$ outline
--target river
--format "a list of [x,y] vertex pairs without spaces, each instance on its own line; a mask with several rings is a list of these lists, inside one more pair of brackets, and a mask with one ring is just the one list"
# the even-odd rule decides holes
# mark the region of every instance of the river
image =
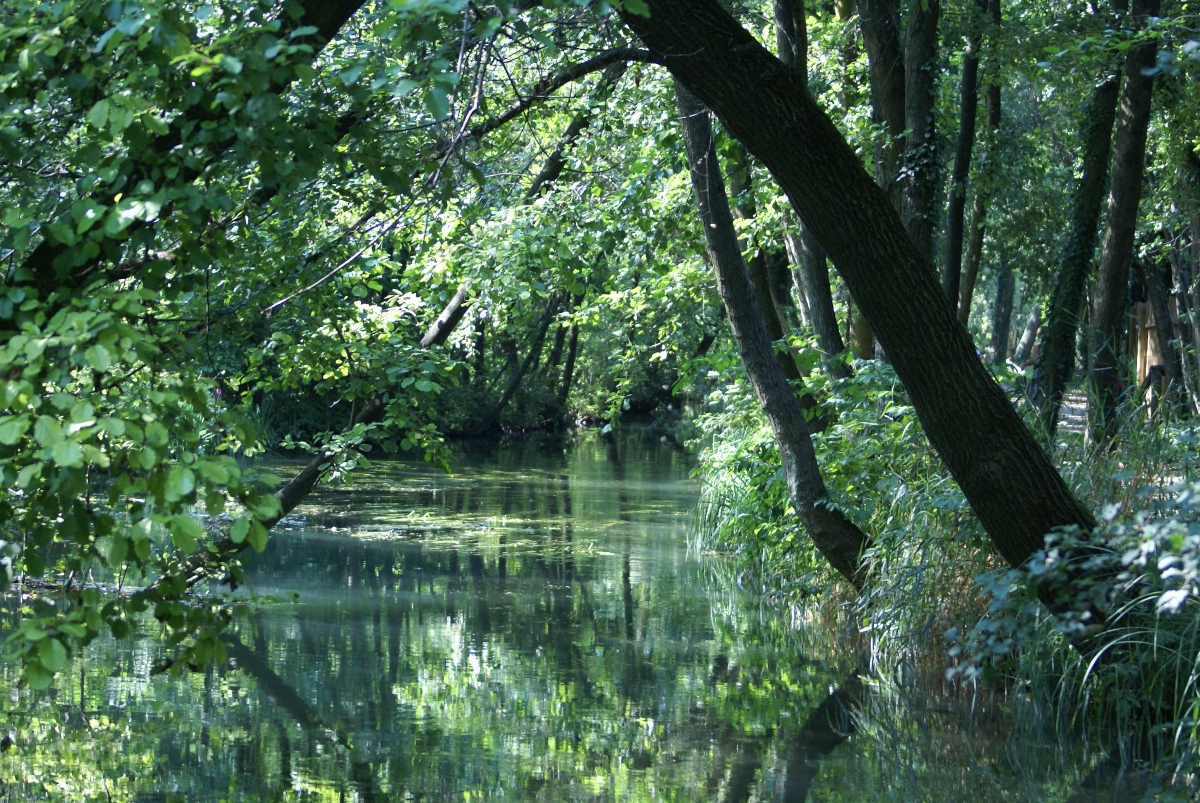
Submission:
[[[738,590],[722,560],[689,551],[686,534],[697,492],[688,454],[636,433],[617,441],[592,434],[567,441],[529,439],[495,447],[458,447],[451,475],[413,461],[378,462],[348,486],[323,489],[276,531],[266,552],[252,561],[243,592],[249,605],[228,633],[228,663],[177,678],[150,674],[168,650],[151,625],[127,642],[100,639],[42,696],[17,688],[13,667],[3,668],[6,727],[15,744],[0,759],[0,800],[178,801],[216,803],[220,801],[769,800],[962,799],[1037,799],[1045,783],[1004,768],[1008,727],[977,711],[967,721],[930,703],[914,708],[873,680],[862,680],[832,634]],[[850,716],[875,706],[874,720]]]

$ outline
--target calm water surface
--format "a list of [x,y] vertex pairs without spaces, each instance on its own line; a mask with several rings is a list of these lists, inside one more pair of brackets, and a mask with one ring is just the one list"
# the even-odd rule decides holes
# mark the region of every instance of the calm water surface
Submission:
[[[961,756],[966,735],[986,743],[990,732],[914,723],[925,752],[906,747],[903,716],[896,737],[850,737],[846,711],[873,695],[856,677],[808,654],[797,631],[773,608],[762,608],[718,578],[720,563],[688,552],[685,535],[696,492],[688,456],[654,440],[586,438],[569,444],[533,440],[458,454],[452,476],[412,462],[379,463],[351,486],[325,490],[280,528],[248,574],[247,590],[259,599],[229,638],[229,664],[181,678],[151,676],[149,668],[166,654],[154,631],[124,643],[97,642],[46,698],[17,689],[12,669],[5,667],[6,717],[17,744],[0,761],[0,800],[267,801],[662,800],[805,800],[909,799],[918,785],[934,800],[981,788],[990,760],[955,759],[948,778],[931,779],[918,766],[939,750]],[[913,765],[908,775],[888,768]]]

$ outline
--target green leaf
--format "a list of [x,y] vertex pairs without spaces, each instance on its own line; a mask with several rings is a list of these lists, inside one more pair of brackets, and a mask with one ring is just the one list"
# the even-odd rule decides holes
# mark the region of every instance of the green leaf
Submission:
[[96,344],[86,350],[85,357],[89,365],[96,371],[102,373],[107,372],[111,366],[112,362],[112,357],[107,348],[100,344]]
[[110,107],[110,102],[106,99],[102,99],[94,104],[87,114],[88,121],[98,130],[103,130],[108,118]]
[[119,535],[114,535],[109,550],[108,559],[109,565],[115,567],[121,565],[125,560],[127,556],[129,541],[126,537]]
[[67,660],[68,654],[64,645],[56,638],[48,638],[39,643],[38,652],[40,663],[51,673],[58,671]]
[[426,94],[425,100],[427,108],[433,117],[438,121],[445,120],[449,113],[449,100],[445,90],[438,87],[431,87]]
[[248,537],[249,542],[252,548],[257,552],[261,553],[266,547],[268,540],[268,534],[266,528],[258,521],[256,520],[251,522]]
[[53,674],[38,664],[26,664],[24,671],[24,677],[27,684],[32,688],[36,690],[44,690],[48,688],[53,678]]
[[230,537],[234,544],[240,544],[245,540],[250,529],[250,520],[245,517],[239,517],[230,528]]
[[50,416],[43,415],[39,417],[34,427],[34,437],[38,444],[44,447],[53,447],[61,443],[66,438],[58,421]]
[[190,516],[186,515],[176,515],[170,522],[170,537],[175,546],[186,554],[190,554],[196,550],[198,541],[203,535],[204,531],[200,523]]
[[52,448],[52,457],[55,463],[66,468],[77,468],[83,466],[83,452],[80,444],[75,441],[65,441]]
[[0,421],[0,444],[7,445],[12,445],[16,444],[29,428],[30,424],[29,419],[25,416],[17,416],[15,417],[8,417]]

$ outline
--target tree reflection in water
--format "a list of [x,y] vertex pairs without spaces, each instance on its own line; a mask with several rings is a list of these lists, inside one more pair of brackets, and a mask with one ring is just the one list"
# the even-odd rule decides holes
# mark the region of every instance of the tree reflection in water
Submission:
[[[243,801],[308,800],[779,800],[888,798],[952,799],[963,774],[999,766],[1006,738],[987,736],[935,771],[917,770],[930,729],[897,727],[914,710],[856,672],[860,662],[821,626],[794,627],[782,610],[761,607],[721,578],[717,560],[687,554],[685,532],[695,494],[688,457],[653,439],[532,441],[462,453],[449,477],[409,463],[379,463],[354,486],[327,490],[276,536],[251,569],[247,589],[265,600],[227,636],[229,664],[179,679],[148,675],[163,648],[151,623],[131,642],[98,641],[47,696],[18,689],[13,669],[4,667],[5,723],[15,743],[0,759],[0,800]],[[1067,756],[1041,777],[1016,784],[1040,791],[1086,772]],[[975,799],[1001,799],[1005,783],[983,784]]]

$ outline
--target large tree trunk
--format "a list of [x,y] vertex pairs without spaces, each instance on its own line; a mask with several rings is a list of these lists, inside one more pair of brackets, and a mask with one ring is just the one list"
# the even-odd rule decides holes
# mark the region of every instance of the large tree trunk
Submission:
[[1047,312],[1047,318],[1029,386],[1029,395],[1038,410],[1042,427],[1053,440],[1062,399],[1074,369],[1077,331],[1080,325],[1079,312],[1091,270],[1109,163],[1119,84],[1114,78],[1096,87],[1084,112],[1081,138],[1083,147],[1082,176],[1075,188],[1070,232],[1064,245]]
[[625,21],[665,63],[678,81],[693,91],[773,174],[801,217],[826,250],[870,322],[909,393],[930,440],[964,492],[1002,556],[1019,566],[1044,545],[1044,536],[1059,526],[1076,524],[1087,532],[1095,525],[1092,515],[1073,495],[977,356],[970,336],[951,311],[927,257],[910,241],[886,193],[864,172],[851,148],[786,68],[760,46],[715,0],[649,0],[650,17],[624,14]]
[[903,217],[905,228],[921,256],[932,265],[936,199],[940,175],[936,120],[934,115],[938,46],[938,27],[940,16],[940,0],[920,0],[914,3],[905,30],[905,125],[907,136],[904,158]]
[[[1107,444],[1115,434],[1118,422],[1117,410],[1122,394],[1122,361],[1121,348],[1125,331],[1128,282],[1144,174],[1147,132],[1150,117],[1153,77],[1143,74],[1155,65],[1157,49],[1155,41],[1144,41],[1132,46],[1127,53],[1122,80],[1119,111],[1114,138],[1114,157],[1107,219],[1101,250],[1092,311],[1092,325],[1089,349],[1092,362],[1090,372],[1089,436],[1093,443]],[[1141,28],[1147,17],[1158,13],[1160,0],[1134,0],[1133,5],[1134,25]]]
[[717,277],[718,290],[728,314],[730,325],[750,381],[773,431],[780,451],[792,503],[817,548],[837,571],[858,588],[865,581],[861,558],[870,543],[866,536],[839,511],[828,505],[827,493],[819,471],[804,414],[776,359],[737,239],[717,159],[708,110],[684,85],[675,85],[685,145],[706,242]]
[[991,359],[994,364],[1003,365],[1007,359],[1009,338],[1015,289],[1015,281],[1013,273],[1006,260],[1002,260],[998,270],[996,298],[992,319]]
[[[959,303],[967,180],[969,176],[975,141],[978,100],[978,79],[980,42],[979,21],[973,18],[963,56],[960,89],[960,124],[952,173],[946,225],[946,253],[943,277],[943,284],[949,303],[956,308]],[[980,14],[987,10],[987,0],[977,0]]]
[[897,210],[901,208],[900,184],[897,179],[905,122],[905,70],[900,32],[900,20],[897,0],[859,0],[858,9],[861,30],[868,60],[872,121],[884,131],[876,140],[874,151],[876,181],[893,197]]

